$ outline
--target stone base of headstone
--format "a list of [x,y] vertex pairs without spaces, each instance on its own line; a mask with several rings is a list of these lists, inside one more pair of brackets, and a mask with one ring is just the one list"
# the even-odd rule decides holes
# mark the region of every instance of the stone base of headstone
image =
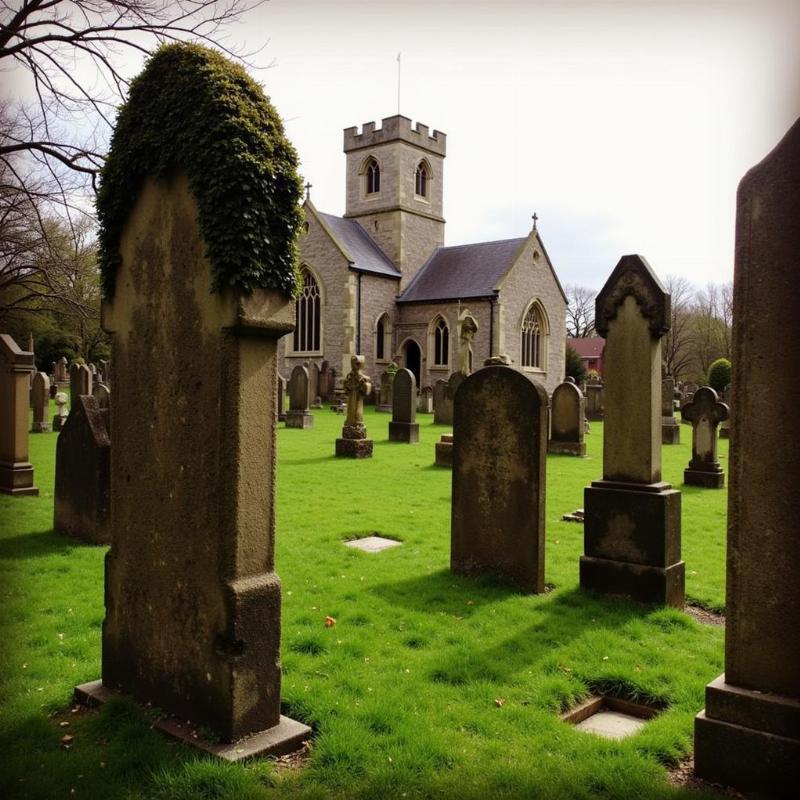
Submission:
[[389,439],[391,442],[408,443],[417,443],[419,440],[419,423],[410,423],[389,421]]
[[31,433],[44,433],[51,432],[52,428],[50,423],[46,422],[39,422],[41,423],[34,422],[31,429]]
[[[253,734],[239,741],[230,743],[211,742],[200,739],[197,735],[195,726],[185,720],[166,717],[157,718],[153,723],[154,727],[183,743],[226,761],[235,762],[258,756],[278,756],[288,754],[300,749],[305,741],[312,736],[312,729],[304,724],[281,715],[279,722],[276,726]],[[111,699],[124,697],[102,685],[102,681],[98,680],[75,687],[74,696],[75,703],[88,707],[100,707]]]
[[555,454],[561,454],[572,455],[582,457],[586,456],[586,446],[585,442],[566,442],[550,440],[548,443],[548,453]]
[[348,424],[343,425],[342,438],[337,438],[335,444],[335,455],[340,457],[359,458],[367,458],[372,457],[373,451],[373,441],[366,438],[367,432],[366,426],[362,423]]
[[435,465],[442,467],[452,468],[453,458],[453,434],[443,434],[439,442],[435,443]]
[[670,419],[670,422],[662,422],[661,430],[662,436],[662,444],[670,445],[673,444],[680,444],[680,424],[674,419]]
[[580,584],[582,588],[602,594],[623,595],[640,602],[663,604],[680,608],[684,606],[685,564],[680,559],[681,500],[679,491],[672,489],[669,483],[633,484],[603,480],[594,482],[585,491],[584,555],[580,560]]
[[800,783],[800,700],[778,694],[758,692],[727,684],[723,674],[706,687],[706,708],[695,717],[695,775],[707,781],[733,786],[740,790],[762,793],[766,796],[780,798],[795,797]]
[[33,485],[34,477],[34,470],[32,464],[24,462],[11,463],[0,463],[0,493],[15,495],[29,495],[38,496],[39,492],[39,488]]
[[286,412],[285,419],[285,425],[287,428],[308,429],[313,428],[314,418],[313,420],[313,415],[306,411],[296,411],[290,410]]
[[689,485],[707,488],[723,488],[725,484],[725,472],[721,469],[714,471],[710,470],[692,469],[691,467],[684,470],[684,484]]

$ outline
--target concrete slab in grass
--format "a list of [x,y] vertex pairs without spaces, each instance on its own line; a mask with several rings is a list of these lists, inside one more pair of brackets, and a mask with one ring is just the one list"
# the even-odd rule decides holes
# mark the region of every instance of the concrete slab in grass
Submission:
[[396,540],[390,539],[384,537],[372,535],[362,538],[350,540],[345,542],[345,546],[371,553],[375,553],[401,545],[402,543]]

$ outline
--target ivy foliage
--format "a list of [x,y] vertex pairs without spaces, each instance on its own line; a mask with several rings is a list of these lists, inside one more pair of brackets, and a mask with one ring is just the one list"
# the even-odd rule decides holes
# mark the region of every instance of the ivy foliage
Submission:
[[197,44],[162,45],[131,84],[128,100],[120,109],[97,199],[101,282],[105,297],[113,297],[116,274],[122,260],[119,250],[122,231],[147,177],[166,178],[180,171],[185,172],[199,208],[199,223],[212,267],[214,291],[233,286],[249,293],[257,288],[274,289],[292,296],[298,285],[296,238],[302,221],[302,186],[297,170],[297,153],[284,134],[282,121],[259,85],[239,66],[215,51]]

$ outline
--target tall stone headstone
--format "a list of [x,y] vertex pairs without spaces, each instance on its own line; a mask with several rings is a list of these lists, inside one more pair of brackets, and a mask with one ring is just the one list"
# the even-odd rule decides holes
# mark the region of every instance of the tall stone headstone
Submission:
[[33,381],[31,388],[31,398],[33,410],[33,420],[31,432],[36,433],[49,432],[51,429],[51,424],[48,417],[50,394],[50,382],[48,376],[44,373],[38,372],[34,374]]
[[54,503],[54,531],[71,536],[91,544],[108,544],[111,540],[109,523],[110,503],[110,459],[111,445],[108,426],[108,409],[101,409],[96,396],[78,396],[73,403],[71,411],[57,440],[56,451]]
[[724,484],[724,472],[718,460],[717,451],[717,433],[718,425],[729,417],[729,410],[726,404],[719,401],[716,393],[711,387],[705,386],[697,390],[690,401],[682,406],[681,411],[682,418],[692,423],[692,457],[687,468],[684,472],[684,484],[712,488],[722,488]]
[[800,482],[800,451],[787,435],[786,423],[796,416],[797,398],[800,393],[800,373],[794,369],[775,376],[776,355],[793,353],[800,334],[797,311],[800,306],[800,225],[800,124],[798,120],[775,149],[743,178],[738,189],[733,307],[732,404],[728,526],[725,673],[706,688],[706,706],[695,722],[695,771],[701,778],[772,797],[796,797],[800,778],[800,542],[798,531],[797,489]]
[[319,395],[322,401],[324,402],[328,401],[333,393],[333,384],[330,383],[330,363],[325,359],[321,364],[319,378]]
[[434,404],[433,403],[433,389],[429,386],[425,386],[420,389],[418,397],[417,410],[420,413],[433,413]]
[[434,418],[434,424],[452,424],[452,409],[450,412],[450,421],[446,423],[439,421],[446,417],[444,406],[446,402],[447,381],[439,379],[435,381],[432,390],[432,399]]
[[297,365],[292,371],[288,385],[289,403],[289,409],[286,414],[286,428],[292,428],[308,429],[313,428],[313,417],[309,409],[309,378],[308,371],[305,366]]
[[399,369],[394,377],[393,394],[392,419],[389,424],[389,440],[393,442],[414,443],[419,442],[419,426],[416,422],[416,408],[417,404],[416,387],[416,380],[413,373],[407,369]]
[[0,334],[0,493],[19,495],[38,495],[39,491],[34,485],[34,471],[28,455],[29,374],[35,370],[34,353],[21,350],[9,334]]
[[636,600],[683,607],[685,570],[680,554],[680,493],[661,479],[661,337],[670,329],[670,297],[642,256],[624,255],[596,299],[596,329],[606,340],[604,355],[604,415],[603,478],[585,489],[584,555],[580,560],[580,586],[601,593],[629,596]]
[[92,375],[90,369],[85,365],[74,363],[70,365],[69,375],[70,387],[70,399],[71,405],[75,404],[79,396],[91,395],[93,383]]
[[109,387],[104,383],[99,381],[94,384],[92,392],[92,396],[96,399],[98,406],[101,410],[106,410],[110,408],[110,404],[111,392]]
[[287,389],[287,382],[281,375],[277,375],[277,417],[278,421],[286,421],[286,414],[285,401]]
[[574,382],[568,380],[556,387],[553,392],[551,406],[551,429],[548,450],[552,453],[586,456],[586,445],[584,440],[585,430],[585,402],[583,394]]
[[456,393],[454,414],[451,536],[451,571],[465,575],[497,575],[523,590],[539,593],[544,591],[545,491],[545,466],[547,443],[547,395],[544,389],[513,368],[505,366],[491,366],[479,370],[464,380]]
[[661,385],[662,389],[661,398],[661,426],[662,444],[680,444],[680,427],[674,415],[675,383],[674,378],[668,377],[662,380]]
[[55,376],[56,382],[61,383],[67,382],[69,378],[68,371],[68,363],[66,357],[62,355],[56,363],[55,372]]
[[308,363],[309,385],[309,407],[314,408],[321,408],[320,385],[320,369],[316,362],[312,361]]
[[385,370],[380,376],[379,392],[378,397],[377,411],[392,413],[393,401],[393,386],[394,374]]
[[367,431],[364,421],[363,412],[364,400],[372,391],[372,384],[370,379],[363,371],[365,360],[364,356],[355,355],[351,357],[351,370],[345,378],[343,387],[347,397],[347,414],[342,431],[342,436],[336,439],[335,446],[335,456],[346,457],[361,459],[371,457],[373,452],[373,441],[367,438]]
[[439,424],[452,425],[454,417],[454,399],[458,389],[467,376],[460,372],[455,372],[449,378],[443,390],[440,387],[437,394],[437,389],[441,381],[437,381],[434,387],[434,423]]
[[604,388],[602,384],[590,383],[586,387],[586,392],[585,396],[586,402],[586,418],[590,421],[603,421],[604,392]]

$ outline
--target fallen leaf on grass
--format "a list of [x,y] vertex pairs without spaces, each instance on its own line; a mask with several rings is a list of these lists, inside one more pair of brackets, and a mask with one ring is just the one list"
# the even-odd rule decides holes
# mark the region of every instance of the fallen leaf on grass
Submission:
[[336,623],[336,619],[330,616],[326,616],[325,621],[325,626],[328,627],[333,627]]
[[501,707],[506,703],[505,699],[501,698],[496,698],[494,701],[496,707]]

